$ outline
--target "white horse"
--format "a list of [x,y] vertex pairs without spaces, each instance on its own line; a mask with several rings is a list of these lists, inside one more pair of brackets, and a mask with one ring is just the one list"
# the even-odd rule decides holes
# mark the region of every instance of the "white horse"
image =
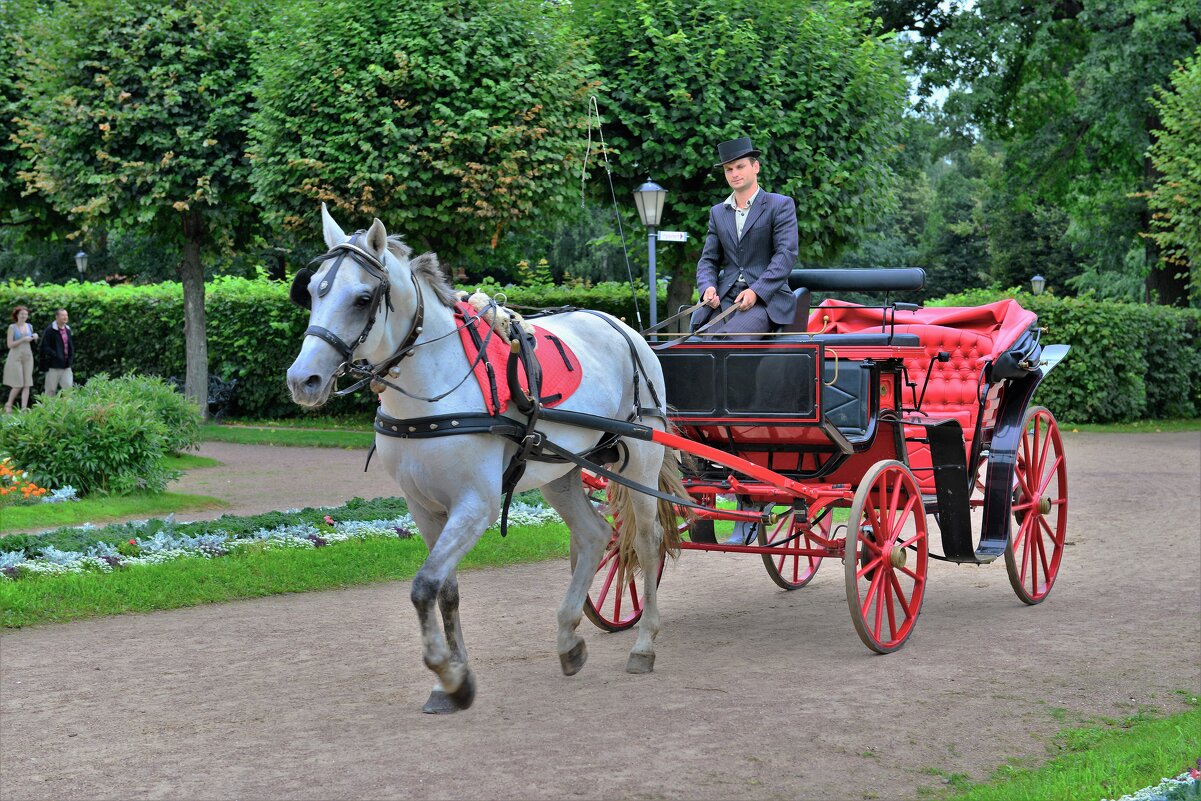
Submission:
[[[301,271],[293,285],[293,299],[311,309],[308,330],[287,378],[293,401],[308,408],[326,403],[338,377],[349,371],[360,376],[374,375],[374,390],[382,390],[375,439],[377,455],[398,484],[430,553],[412,583],[411,597],[420,620],[425,663],[438,677],[424,712],[449,713],[470,707],[476,691],[458,619],[457,566],[501,512],[502,478],[519,446],[514,439],[488,432],[412,438],[403,435],[416,427],[453,426],[442,414],[478,423],[488,413],[457,331],[461,323],[452,311],[458,298],[432,253],[410,259],[412,251],[375,219],[369,230],[348,238],[322,205],[326,252],[315,271]],[[537,323],[564,341],[579,359],[583,375],[579,388],[558,407],[662,431],[666,423],[663,376],[656,357],[640,336],[609,315],[582,311],[547,316]],[[586,661],[585,641],[576,633],[591,581],[614,532],[584,491],[580,467],[574,462],[529,461],[515,491],[539,488],[570,529],[573,571],[559,610],[557,648],[565,675],[577,673]],[[638,636],[627,661],[627,672],[644,673],[654,669],[654,641],[661,625],[656,602],[657,566],[665,554],[679,551],[673,505],[637,491],[616,492],[611,482],[608,496],[626,565],[653,566],[641,571],[645,598]],[[679,498],[688,497],[679,479],[678,454],[656,442],[623,436],[620,463],[610,466],[624,477]],[[545,438],[578,455],[596,447],[602,433],[592,428],[542,421],[536,427]],[[519,426],[528,418],[510,406],[504,415]],[[435,617],[435,603],[440,607],[442,626]]]

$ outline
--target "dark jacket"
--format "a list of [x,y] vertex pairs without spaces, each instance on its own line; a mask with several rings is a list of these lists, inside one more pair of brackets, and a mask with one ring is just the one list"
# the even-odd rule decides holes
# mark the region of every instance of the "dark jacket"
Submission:
[[[749,286],[766,305],[770,320],[777,325],[785,325],[793,321],[795,314],[795,301],[789,289],[788,278],[798,256],[798,228],[795,203],[791,197],[762,191],[752,206],[744,225],[741,240],[737,234],[734,209],[723,202],[711,208],[705,245],[697,267],[697,286],[702,293],[707,286],[715,286],[719,297],[723,297],[734,284],[741,270]],[[713,309],[700,309],[694,317],[707,318]]]
[[64,354],[63,343],[59,332],[53,324],[46,327],[40,337],[40,351],[41,369],[46,370],[53,368],[62,369],[71,367],[75,352],[75,348],[70,327],[67,327],[68,352]]

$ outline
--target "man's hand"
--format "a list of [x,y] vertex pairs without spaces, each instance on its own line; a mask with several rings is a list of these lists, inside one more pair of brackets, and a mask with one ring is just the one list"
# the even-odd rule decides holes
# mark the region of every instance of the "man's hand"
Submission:
[[735,304],[741,312],[747,310],[754,306],[758,299],[756,294],[752,289],[748,288],[738,294],[735,300]]
[[716,289],[715,287],[711,286],[705,289],[702,295],[701,302],[713,308],[718,308],[720,304]]

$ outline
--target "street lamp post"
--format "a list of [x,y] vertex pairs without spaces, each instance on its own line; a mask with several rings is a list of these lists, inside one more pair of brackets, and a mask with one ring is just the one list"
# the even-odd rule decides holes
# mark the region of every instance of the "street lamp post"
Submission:
[[635,202],[642,222],[648,229],[649,278],[650,294],[650,325],[653,329],[657,324],[657,292],[656,259],[657,229],[660,223],[666,192],[662,187],[649,179],[634,191]]
[[83,280],[88,263],[88,255],[81,249],[75,254],[74,259],[81,281]]
[[1031,287],[1034,295],[1040,295],[1044,291],[1046,284],[1046,280],[1041,274],[1036,274],[1031,279]]

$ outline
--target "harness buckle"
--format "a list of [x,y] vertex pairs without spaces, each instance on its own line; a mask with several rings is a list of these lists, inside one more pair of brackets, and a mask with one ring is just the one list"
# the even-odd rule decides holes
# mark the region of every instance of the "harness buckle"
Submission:
[[523,450],[528,452],[530,449],[542,447],[544,439],[543,433],[535,430],[525,435],[521,441],[521,446]]

